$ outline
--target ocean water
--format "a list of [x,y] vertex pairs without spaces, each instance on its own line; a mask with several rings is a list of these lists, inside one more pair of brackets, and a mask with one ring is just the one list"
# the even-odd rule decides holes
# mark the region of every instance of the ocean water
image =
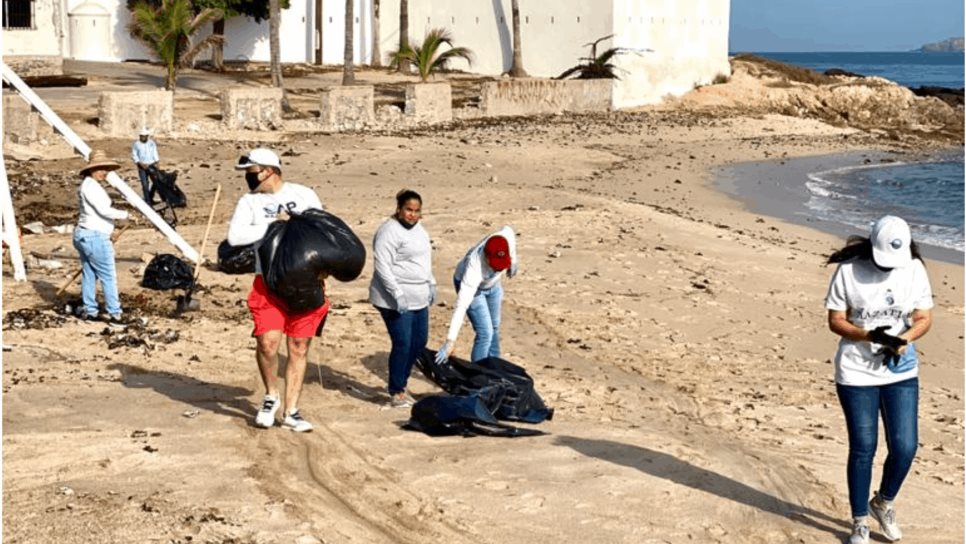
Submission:
[[963,156],[950,154],[922,162],[904,162],[865,164],[811,172],[807,176],[808,199],[806,206],[812,216],[818,219],[838,223],[865,230],[880,216],[887,214],[902,216],[910,225],[915,240],[930,245],[964,252],[964,167]]
[[[915,162],[875,162],[870,165],[858,160],[851,164],[827,168],[815,166],[807,172],[805,214],[816,220],[835,223],[866,232],[873,221],[884,214],[899,215],[909,222],[916,240],[927,244],[960,252],[964,252],[964,166],[962,149]],[[760,56],[820,71],[837,68],[865,75],[876,75],[909,87],[936,86],[955,88],[964,88],[964,53],[876,52],[796,52],[792,53],[755,53]]]
[[964,88],[964,53],[878,52],[768,52],[770,53],[754,53],[759,56],[812,69],[821,72],[833,67],[867,76],[879,76],[908,87],[933,86],[956,88]]

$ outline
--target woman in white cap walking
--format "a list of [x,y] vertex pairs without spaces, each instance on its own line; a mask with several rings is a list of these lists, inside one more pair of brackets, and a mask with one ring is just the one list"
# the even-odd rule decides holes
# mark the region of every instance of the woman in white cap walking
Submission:
[[[908,224],[897,216],[884,216],[875,223],[869,238],[850,237],[847,245],[830,256],[827,264],[838,263],[826,297],[829,329],[841,337],[834,363],[837,394],[845,416],[849,442],[847,477],[853,526],[849,544],[867,544],[869,540],[869,516],[876,518],[884,538],[898,541],[902,535],[897,523],[894,502],[916,454],[918,439],[919,364],[914,341],[923,336],[931,326],[933,301],[929,280],[916,244],[912,241]],[[888,450],[877,493],[869,500],[880,413],[883,421]]]
[[117,285],[113,243],[114,221],[128,218],[128,213],[113,207],[110,197],[101,185],[110,171],[120,168],[119,164],[108,158],[103,150],[93,150],[90,154],[89,163],[80,170],[81,183],[78,194],[79,202],[79,220],[73,234],[73,244],[79,253],[82,267],[82,294],[84,319],[97,319],[99,312],[96,296],[96,282],[100,280],[104,295],[109,320],[119,322],[122,314]]

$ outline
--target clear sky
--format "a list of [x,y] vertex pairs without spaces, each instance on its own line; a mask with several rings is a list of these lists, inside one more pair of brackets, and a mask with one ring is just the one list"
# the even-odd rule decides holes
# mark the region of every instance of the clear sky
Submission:
[[964,0],[731,0],[730,51],[735,52],[755,51],[766,52],[821,51],[904,51],[918,48],[925,44],[964,35]]

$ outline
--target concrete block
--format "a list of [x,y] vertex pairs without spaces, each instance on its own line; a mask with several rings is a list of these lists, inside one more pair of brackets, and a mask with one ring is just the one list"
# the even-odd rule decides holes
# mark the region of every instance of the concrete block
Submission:
[[340,86],[323,90],[320,99],[320,122],[324,128],[337,131],[346,130],[360,130],[373,123],[375,118],[374,107],[374,86]]
[[39,113],[33,112],[31,106],[20,96],[12,92],[4,92],[3,99],[3,126],[4,138],[11,142],[21,144],[28,144],[37,140]]
[[156,90],[158,91],[111,92],[101,93],[99,103],[99,127],[107,135],[117,137],[134,138],[141,127],[148,126],[157,134],[163,134],[170,131],[173,123],[173,91]]
[[228,129],[267,130],[276,130],[282,126],[282,108],[283,90],[279,88],[229,88],[222,91],[221,100],[222,121]]
[[4,55],[3,60],[19,77],[24,78],[38,76],[59,76],[63,75],[63,57],[59,56],[29,55],[14,55],[10,56]]
[[512,116],[542,114],[555,114],[565,112],[582,112],[607,111],[611,109],[613,79],[578,80],[515,79],[505,81],[487,82],[482,85],[480,108],[484,116]]
[[405,106],[405,115],[408,123],[419,124],[432,124],[451,121],[453,117],[452,110],[452,92],[449,82],[436,82],[432,83],[424,83],[410,84],[406,85]]

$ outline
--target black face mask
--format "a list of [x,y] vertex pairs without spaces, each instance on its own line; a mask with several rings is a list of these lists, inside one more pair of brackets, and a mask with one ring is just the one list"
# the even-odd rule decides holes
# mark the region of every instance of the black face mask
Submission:
[[259,179],[259,172],[245,172],[245,179],[248,185],[250,192],[254,192],[260,184],[261,182]]

